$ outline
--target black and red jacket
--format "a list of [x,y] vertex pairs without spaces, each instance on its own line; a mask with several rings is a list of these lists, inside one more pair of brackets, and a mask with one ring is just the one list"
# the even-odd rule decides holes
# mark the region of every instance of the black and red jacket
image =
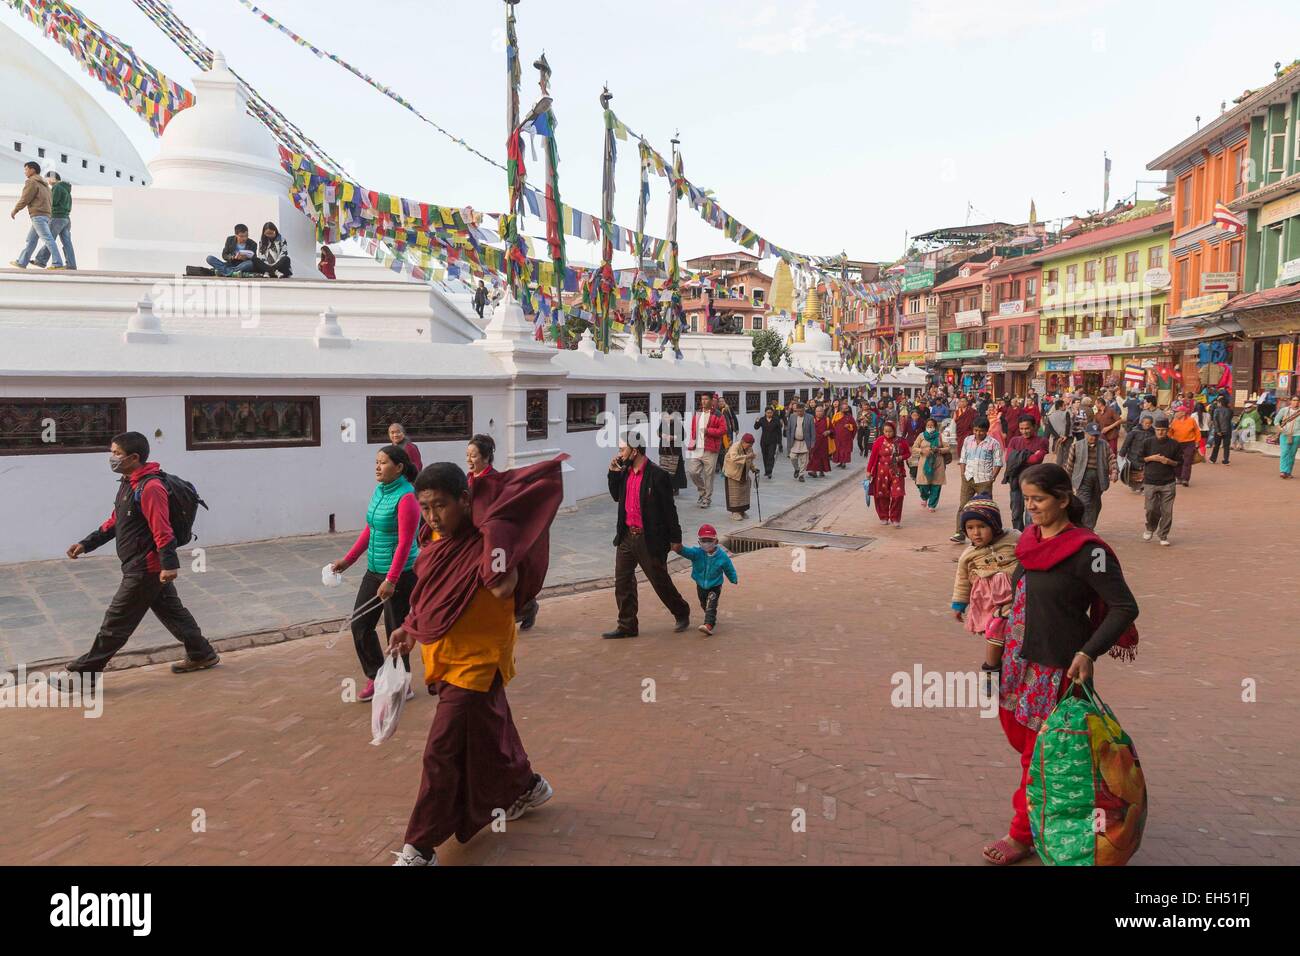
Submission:
[[117,552],[124,572],[154,572],[180,569],[175,539],[170,522],[168,493],[161,478],[145,479],[159,474],[160,466],[155,462],[148,462],[131,474],[121,479],[113,513],[99,528],[80,542],[88,554],[111,539],[116,539]]

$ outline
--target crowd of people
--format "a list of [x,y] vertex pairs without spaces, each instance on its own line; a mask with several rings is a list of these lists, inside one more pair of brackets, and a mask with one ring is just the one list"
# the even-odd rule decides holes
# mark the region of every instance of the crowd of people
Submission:
[[[1034,850],[1025,792],[1036,735],[1058,700],[1091,678],[1099,655],[1134,659],[1138,607],[1113,551],[1094,531],[1106,491],[1119,484],[1145,496],[1145,538],[1169,545],[1177,487],[1189,487],[1197,460],[1227,461],[1243,417],[1234,417],[1226,395],[1181,396],[1165,409],[1139,391],[997,398],[937,384],[914,396],[822,395],[767,407],[743,435],[737,414],[720,395],[704,395],[688,421],[659,435],[659,464],[648,453],[646,433],[628,427],[608,468],[608,492],[616,504],[614,586],[617,621],[605,639],[635,638],[639,635],[638,567],[682,633],[691,625],[692,605],[678,590],[667,567],[670,552],[689,560],[705,636],[715,633],[724,584],[740,578],[715,526],[705,522],[687,545],[675,501],[689,474],[702,508],[711,502],[715,472],[723,470],[728,511],[743,517],[760,470],[769,479],[784,452],[798,481],[851,467],[854,450],[865,459],[865,484],[882,524],[899,528],[910,481],[925,513],[936,513],[950,463],[960,486],[952,541],[966,546],[958,560],[950,605],[954,617],[984,642],[983,673],[997,676],[1001,724],[1023,767],[1008,834],[984,847],[985,860],[1001,866],[1022,860]],[[386,656],[405,665],[418,644],[427,688],[440,700],[426,744],[420,788],[397,864],[436,864],[435,847],[453,835],[465,842],[504,809],[510,821],[549,800],[554,790],[529,762],[506,701],[517,633],[533,626],[549,560],[549,531],[563,496],[559,459],[500,472],[491,436],[476,433],[466,444],[464,470],[450,461],[427,465],[399,422],[374,457],[375,488],[365,506],[363,528],[346,554],[325,569],[338,576],[365,557],[350,624],[364,685],[357,699],[370,700]],[[177,594],[178,546],[185,544],[199,499],[193,486],[161,470],[144,435],[128,431],[111,439],[109,468],[121,477],[112,515],[66,552],[74,560],[115,539],[123,579],[90,649],[50,682],[71,691],[79,680],[95,682],[150,609],[186,649],[177,674],[209,669],[221,659]],[[1282,449],[1281,476],[1289,479],[1300,438],[1299,395],[1272,415]],[[1010,486],[1010,528],[993,496],[998,478]],[[376,630],[382,617],[388,635],[385,647]]]

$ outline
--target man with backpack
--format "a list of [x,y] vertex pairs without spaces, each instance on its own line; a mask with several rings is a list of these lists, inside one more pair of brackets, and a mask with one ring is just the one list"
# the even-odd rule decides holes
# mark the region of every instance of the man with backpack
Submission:
[[[122,476],[112,515],[95,531],[66,550],[69,558],[76,559],[115,538],[123,576],[90,651],[68,664],[66,670],[96,678],[116,652],[124,646],[149,609],[186,648],[186,658],[171,665],[174,673],[186,673],[212,667],[221,659],[179,597],[174,584],[179,568],[177,546],[189,542],[195,510],[201,502],[191,484],[162,472],[157,463],[147,461],[150,449],[147,438],[139,432],[125,432],[111,439],[109,468]],[[68,677],[69,689],[75,679]]]

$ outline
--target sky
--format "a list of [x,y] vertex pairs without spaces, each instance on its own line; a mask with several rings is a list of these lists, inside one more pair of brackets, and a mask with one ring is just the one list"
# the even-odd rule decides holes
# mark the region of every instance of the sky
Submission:
[[[598,96],[607,82],[616,114],[666,156],[678,131],[687,176],[739,220],[776,244],[803,254],[891,261],[903,253],[905,236],[973,221],[1025,221],[1032,198],[1041,221],[1068,217],[1101,207],[1104,152],[1113,160],[1110,199],[1158,197],[1145,164],[1219,114],[1221,102],[1272,81],[1274,62],[1300,57],[1300,44],[1270,38],[1300,38],[1300,3],[1251,0],[1248,25],[1239,5],[1189,0],[1175,4],[1106,0],[918,0],[884,3],[837,0],[654,0],[520,0],[516,13],[523,65],[522,111],[539,96],[532,61],[544,51],[551,67],[563,201],[591,213],[600,213],[602,125]],[[345,166],[367,188],[441,204],[497,212],[507,204],[505,176],[333,63],[299,47],[232,0],[171,0],[175,11],[271,102]],[[258,5],[301,35],[394,89],[434,121],[489,155],[503,159],[505,134],[504,3],[500,0],[264,0]],[[78,0],[84,13],[186,87],[196,69],[129,0]],[[143,122],[79,71],[70,57],[5,6],[0,17],[96,94],[148,161],[158,145]],[[682,259],[737,249],[683,201],[678,208]],[[639,175],[634,142],[619,143],[615,219],[633,228]],[[647,233],[666,233],[667,181],[652,175]],[[599,247],[570,238],[570,260],[596,262]]]

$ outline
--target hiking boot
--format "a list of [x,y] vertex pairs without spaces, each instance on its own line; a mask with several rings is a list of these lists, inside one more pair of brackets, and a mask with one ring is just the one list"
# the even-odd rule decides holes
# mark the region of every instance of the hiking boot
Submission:
[[404,844],[402,852],[391,851],[396,858],[392,866],[438,866],[436,854],[432,853],[427,858],[410,844]]
[[84,691],[88,691],[95,687],[99,679],[100,672],[67,670],[60,672],[51,672],[47,677],[47,685],[59,693],[73,693],[79,688]]
[[679,633],[688,629],[690,625],[690,618],[689,614],[680,618],[676,619],[675,625],[673,629],[675,633]]
[[613,639],[634,638],[638,636],[638,632],[626,630],[620,627],[618,627],[612,630],[602,633],[601,637],[605,639]]
[[554,794],[553,788],[546,779],[539,774],[534,774],[534,782],[531,788],[518,798],[506,813],[505,818],[506,822],[518,819],[528,812],[546,803]]
[[188,657],[181,661],[174,662],[171,666],[171,671],[177,674],[193,672],[214,667],[220,660],[220,655],[213,649],[208,656],[196,659]]

